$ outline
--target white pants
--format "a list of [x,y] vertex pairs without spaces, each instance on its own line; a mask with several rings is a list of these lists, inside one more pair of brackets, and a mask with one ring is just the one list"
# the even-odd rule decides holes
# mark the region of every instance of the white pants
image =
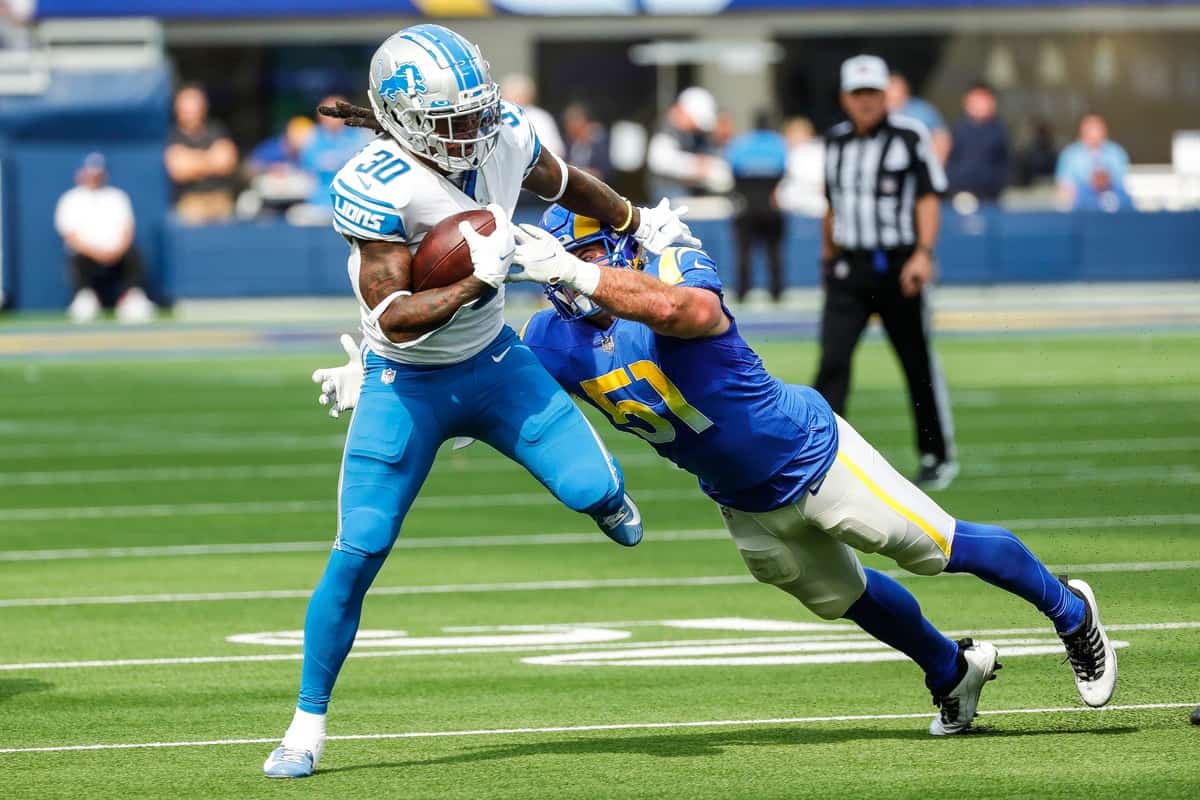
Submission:
[[751,573],[762,582],[775,585],[793,595],[817,615],[827,619],[840,618],[865,590],[865,574],[854,550],[883,553],[908,571],[923,575],[939,574],[946,566],[951,550],[956,520],[898,472],[846,422],[838,416],[839,447],[836,460],[817,487],[816,495],[809,492],[796,504],[764,513],[749,513],[722,507],[727,527]]

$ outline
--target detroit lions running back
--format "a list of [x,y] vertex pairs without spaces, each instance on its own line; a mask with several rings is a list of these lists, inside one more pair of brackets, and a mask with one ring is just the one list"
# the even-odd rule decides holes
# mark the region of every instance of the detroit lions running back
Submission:
[[811,388],[787,385],[770,375],[740,334],[725,304],[714,263],[702,249],[670,246],[659,255],[647,254],[632,239],[556,205],[543,216],[542,227],[520,226],[514,262],[524,268],[515,278],[543,283],[553,307],[532,316],[522,338],[563,387],[602,411],[616,428],[644,438],[663,456],[698,477],[702,491],[716,501],[742,557],[753,576],[790,594],[823,619],[846,618],[916,661],[939,710],[929,729],[933,735],[957,734],[971,726],[982,688],[999,667],[995,647],[985,642],[951,641],[925,619],[915,598],[902,585],[882,573],[863,568],[854,550],[882,553],[915,574],[969,573],[1029,601],[1050,619],[1065,645],[1081,698],[1089,707],[1106,705],[1114,690],[1118,663],[1101,623],[1095,594],[1084,580],[1057,580],[1013,533],[998,526],[956,520],[895,470]]
[[[334,415],[358,404],[348,432],[339,485],[339,526],[328,565],[308,604],[299,699],[291,727],[263,765],[268,778],[311,776],[322,754],[329,694],[356,635],[364,596],[394,543],[404,518],[431,467],[437,449],[448,437],[465,436],[483,440],[524,466],[568,507],[591,516],[608,536],[623,545],[636,545],[642,534],[639,512],[625,492],[621,472],[577,407],[503,321],[504,281],[514,247],[509,219],[522,186],[629,232],[653,252],[675,241],[694,241],[677,212],[664,202],[654,209],[637,208],[603,184],[543,149],[520,107],[503,102],[477,47],[444,26],[425,24],[403,29],[385,41],[372,57],[368,81],[372,112],[348,106],[357,123],[381,132],[333,180],[334,227],[349,243],[348,276],[360,302],[365,361],[355,347],[348,348],[353,368],[316,373]],[[485,238],[464,223],[461,228],[470,248],[474,274],[446,287],[412,293],[408,284],[412,253],[429,230],[446,217],[485,204],[496,219],[496,231]]]

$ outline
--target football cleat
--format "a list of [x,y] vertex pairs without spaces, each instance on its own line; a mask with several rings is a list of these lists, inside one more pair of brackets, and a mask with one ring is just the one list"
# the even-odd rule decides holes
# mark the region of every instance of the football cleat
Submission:
[[1067,659],[1071,665],[1080,697],[1090,707],[1102,707],[1110,700],[1114,692],[1117,678],[1117,666],[1116,653],[1101,623],[1097,601],[1090,585],[1083,580],[1068,580],[1064,577],[1060,579],[1072,593],[1085,603],[1085,616],[1083,621],[1074,631],[1060,635],[1067,653]]
[[625,493],[621,509],[611,515],[595,518],[597,524],[610,539],[624,546],[631,547],[636,545],[641,541],[643,534],[643,529],[639,510],[629,495]]
[[985,684],[996,677],[995,672],[1001,668],[995,646],[985,642],[974,643],[972,639],[967,638],[957,641],[959,648],[960,669],[963,676],[950,692],[943,696],[933,695],[933,704],[939,707],[939,714],[932,720],[929,730],[932,735],[939,736],[959,734],[969,729],[976,715],[979,698]]
[[273,750],[264,763],[263,768],[264,775],[269,778],[302,778],[309,777],[314,773],[316,765],[320,757],[324,742],[322,740],[315,745],[315,749],[309,749],[290,747],[283,744]]

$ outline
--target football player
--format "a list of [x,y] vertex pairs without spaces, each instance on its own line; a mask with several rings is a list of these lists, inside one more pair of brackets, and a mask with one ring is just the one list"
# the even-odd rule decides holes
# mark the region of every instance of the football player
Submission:
[[999,526],[956,520],[893,468],[810,387],[788,385],[770,375],[737,330],[712,259],[700,248],[671,246],[656,256],[607,226],[554,205],[544,216],[541,228],[519,226],[514,262],[523,268],[509,278],[542,282],[552,307],[532,316],[522,333],[523,340],[564,388],[602,411],[616,428],[647,440],[658,453],[697,477],[702,491],[716,502],[738,549],[754,578],[782,589],[823,619],[846,618],[918,663],[939,712],[928,727],[932,735],[955,735],[970,728],[983,686],[1000,666],[991,643],[948,639],[926,619],[911,592],[885,574],[862,566],[854,550],[882,553],[913,574],[969,573],[1029,601],[1049,618],[1063,642],[1081,699],[1091,707],[1105,706],[1113,694],[1117,675],[1116,655],[1103,628],[1094,592],[1084,580],[1057,580],[1013,533]]
[[[651,253],[677,241],[695,241],[680,217],[665,201],[656,208],[637,208],[601,182],[542,148],[521,107],[503,102],[478,47],[447,28],[424,23],[398,31],[380,46],[369,63],[370,111],[345,104],[325,112],[381,133],[339,171],[331,184],[335,228],[349,243],[348,275],[361,307],[365,380],[344,383],[345,369],[316,374],[334,415],[357,405],[347,436],[339,484],[338,531],[326,569],[311,598],[305,619],[304,656],[297,710],[283,740],[263,764],[266,776],[286,779],[311,775],[320,759],[325,738],[325,716],[332,688],[357,632],[364,595],[384,561],[443,441],[456,435],[481,439],[524,466],[568,507],[591,516],[608,536],[623,545],[634,546],[642,536],[640,514],[625,492],[619,468],[573,402],[503,321],[504,281],[514,247],[509,218],[523,187],[634,236]],[[496,232],[484,237],[464,222],[460,228],[469,245],[474,274],[445,287],[411,292],[409,274],[415,248],[435,225],[449,216],[484,205],[496,216]],[[359,363],[359,350],[350,346],[351,363]]]
[[519,226],[514,262],[524,268],[509,279],[541,282],[553,307],[532,316],[522,338],[560,384],[604,413],[616,428],[645,438],[661,455],[698,477],[701,490],[716,502],[740,553],[753,576],[790,594],[823,619],[846,618],[918,663],[939,712],[928,728],[933,735],[957,734],[970,728],[983,686],[999,668],[995,647],[985,642],[951,641],[925,619],[913,594],[885,574],[862,566],[855,552],[882,553],[913,574],[969,573],[1029,601],[1049,618],[1064,643],[1081,699],[1090,707],[1104,706],[1113,694],[1117,672],[1115,653],[1102,626],[1095,595],[1086,581],[1057,579],[1013,533],[1001,527],[956,519],[901,475],[811,388],[786,384],[770,375],[741,335],[727,306],[713,260],[699,248],[672,246],[655,255],[605,224],[553,205],[539,227]]

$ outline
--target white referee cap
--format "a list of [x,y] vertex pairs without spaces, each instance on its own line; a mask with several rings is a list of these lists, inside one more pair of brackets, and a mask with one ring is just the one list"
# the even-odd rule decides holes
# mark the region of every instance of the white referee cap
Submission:
[[882,91],[886,89],[889,81],[889,72],[886,62],[880,57],[868,55],[858,55],[847,60],[842,64],[841,73],[841,90],[847,92],[851,92],[862,89],[870,89]]

